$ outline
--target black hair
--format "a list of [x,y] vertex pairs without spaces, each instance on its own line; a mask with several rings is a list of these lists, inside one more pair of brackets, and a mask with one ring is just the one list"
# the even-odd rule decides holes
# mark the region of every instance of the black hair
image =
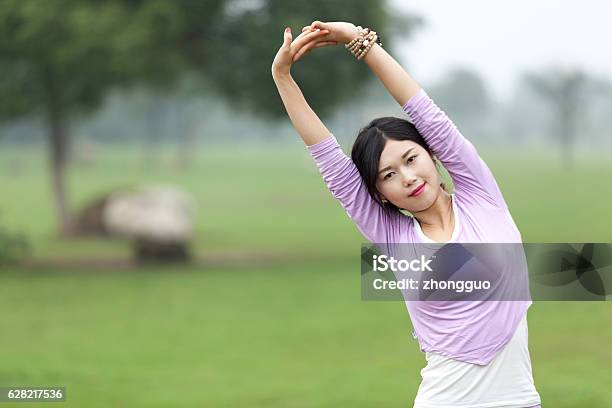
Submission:
[[[376,186],[380,157],[388,140],[394,140],[401,141],[408,140],[416,143],[425,149],[433,159],[433,153],[421,135],[413,124],[406,120],[394,117],[382,117],[373,120],[366,126],[360,130],[352,148],[351,157],[357,168],[364,182],[371,197],[387,211],[399,211],[399,208],[389,202],[383,203],[380,199]],[[444,183],[441,183],[441,187],[446,190]]]

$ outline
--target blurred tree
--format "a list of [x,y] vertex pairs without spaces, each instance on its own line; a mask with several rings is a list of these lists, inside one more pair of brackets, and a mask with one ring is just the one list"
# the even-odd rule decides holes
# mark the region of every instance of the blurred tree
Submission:
[[552,132],[559,140],[562,150],[562,160],[570,169],[573,165],[573,155],[574,143],[580,119],[585,113],[585,96],[587,77],[584,73],[577,69],[568,70],[552,69],[548,71],[537,73],[528,73],[524,75],[524,80],[541,98],[547,102],[552,109],[553,115],[553,123]]
[[599,150],[603,145],[609,145],[612,140],[612,115],[609,114],[612,112],[612,81],[608,78],[589,75],[585,88],[585,97],[588,101],[588,108],[584,120],[584,126],[581,126],[581,130],[584,127],[590,136],[594,147]]
[[488,119],[492,110],[492,98],[484,80],[480,77],[478,73],[467,68],[454,68],[442,80],[428,87],[428,92],[436,102],[452,119],[460,130],[469,137],[482,138],[488,137],[489,126]]
[[71,230],[71,216],[68,206],[64,175],[69,147],[69,120],[75,114],[97,108],[105,95],[113,87],[141,81],[159,87],[171,85],[174,79],[188,67],[188,60],[203,46],[205,29],[211,22],[219,20],[224,2],[219,0],[171,2],[160,0],[118,0],[103,2],[92,0],[58,0],[42,3],[37,0],[4,0],[0,5],[0,119],[35,113],[45,118],[47,123],[51,171],[56,210],[61,234],[68,234]]
[[[245,109],[265,117],[285,118],[284,110],[272,83],[269,67],[282,40],[283,27],[290,25],[295,33],[315,19],[348,21],[376,28],[388,46],[390,33],[407,36],[420,20],[396,12],[388,13],[383,3],[372,0],[356,3],[346,0],[331,2],[316,0],[305,2],[288,2],[277,0],[181,0],[177,1],[155,0],[57,0],[42,3],[38,0],[3,0],[0,5],[0,119],[36,114],[46,118],[54,199],[61,233],[69,235],[72,225],[64,176],[69,148],[69,124],[74,115],[96,109],[109,91],[116,87],[145,83],[159,91],[169,89],[183,74],[195,71],[209,79],[220,96],[228,98],[237,109]],[[309,102],[324,116],[339,103],[358,96],[360,85],[369,73],[362,64],[358,64],[346,53],[325,49],[309,56],[294,69],[294,75],[309,95]]]

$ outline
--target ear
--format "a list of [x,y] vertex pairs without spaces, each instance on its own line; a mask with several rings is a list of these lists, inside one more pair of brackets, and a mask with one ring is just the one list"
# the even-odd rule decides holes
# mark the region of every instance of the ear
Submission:
[[389,202],[382,194],[379,194],[378,196],[380,200],[383,204],[385,204]]

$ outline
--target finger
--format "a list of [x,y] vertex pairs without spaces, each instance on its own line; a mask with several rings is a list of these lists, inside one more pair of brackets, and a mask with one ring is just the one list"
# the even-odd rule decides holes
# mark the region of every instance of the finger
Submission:
[[319,38],[323,37],[329,33],[329,31],[327,30],[316,30],[318,31],[313,31],[306,34],[302,37],[293,41],[292,45],[293,49],[297,49],[298,50],[306,44],[315,38]]
[[326,46],[334,46],[338,44],[338,42],[336,41],[323,41],[315,43],[313,46],[308,47],[304,52],[298,53],[299,55],[294,56],[293,62],[295,62],[305,54],[309,52],[312,48],[318,48]]
[[[309,37],[304,37],[303,41],[296,41],[292,44],[293,50],[295,50],[293,61],[296,61],[304,54],[321,43],[325,45],[336,45],[338,41],[334,41],[324,38],[328,30],[321,30],[312,34],[316,34]],[[321,36],[317,37],[316,35],[318,32]]]
[[308,31],[304,30],[295,38],[295,40],[294,41],[302,37],[307,34],[308,34]]
[[283,46],[290,46],[292,42],[292,36],[290,27],[286,27],[284,33],[284,39]]
[[337,41],[323,41],[315,44],[314,48],[317,48],[330,45],[337,45]]
[[297,62],[303,55],[307,54],[310,50],[310,48],[307,49],[303,48],[293,57],[292,62],[293,63]]
[[319,48],[325,46],[337,45],[339,43],[336,41],[323,41],[315,43],[313,46],[308,45],[304,47],[294,56],[292,61],[293,63],[297,62],[300,58],[309,52],[314,48]]
[[317,29],[315,30],[309,29],[300,34],[306,36],[311,36],[308,38],[312,38],[318,36],[316,35],[324,34],[328,34],[329,32],[329,30],[323,30]]
[[316,42],[310,42],[304,46],[295,54],[293,58],[293,62],[296,62],[300,58],[307,53],[313,48],[316,46]]
[[314,42],[312,42],[305,44],[305,45],[297,50],[293,57],[293,62],[297,61],[302,56],[308,52],[315,44]]
[[318,29],[316,28],[323,29],[328,29],[327,25],[324,23],[318,20],[316,20],[311,24],[311,28],[314,29]]

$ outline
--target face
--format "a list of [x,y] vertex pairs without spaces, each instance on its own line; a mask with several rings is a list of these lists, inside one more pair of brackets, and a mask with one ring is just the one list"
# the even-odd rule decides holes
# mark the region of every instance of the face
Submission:
[[379,171],[376,185],[381,197],[389,201],[399,208],[407,210],[412,213],[422,211],[428,208],[433,204],[441,190],[438,172],[432,158],[428,152],[418,144],[409,140],[402,141],[388,140],[380,157],[379,164]]

